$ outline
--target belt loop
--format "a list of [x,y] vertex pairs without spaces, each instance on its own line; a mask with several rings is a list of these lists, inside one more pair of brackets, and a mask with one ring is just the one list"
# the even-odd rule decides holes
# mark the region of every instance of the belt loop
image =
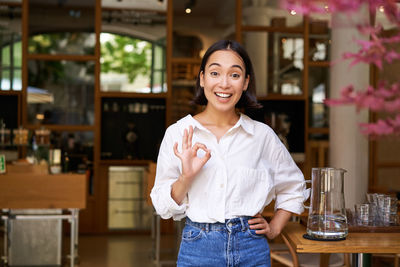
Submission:
[[243,229],[241,229],[243,233],[246,229],[246,223],[244,222],[245,218],[241,217],[240,216],[240,220],[242,228]]
[[207,234],[208,233],[210,228],[210,224],[208,223],[205,224],[206,228],[205,226],[206,230]]

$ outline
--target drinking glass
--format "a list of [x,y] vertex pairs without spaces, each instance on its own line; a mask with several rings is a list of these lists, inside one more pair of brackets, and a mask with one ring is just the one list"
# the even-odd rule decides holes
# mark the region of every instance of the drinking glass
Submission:
[[368,203],[365,203],[361,204],[356,204],[355,207],[355,212],[356,216],[357,224],[364,225],[368,225],[369,221],[370,213],[370,206]]

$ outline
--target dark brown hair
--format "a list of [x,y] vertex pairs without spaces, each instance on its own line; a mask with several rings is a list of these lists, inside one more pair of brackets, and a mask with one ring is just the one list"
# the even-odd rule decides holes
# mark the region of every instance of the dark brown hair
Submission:
[[207,105],[208,102],[205,96],[204,92],[204,88],[200,86],[200,76],[202,72],[204,72],[206,64],[210,56],[215,52],[221,50],[231,50],[237,53],[243,61],[245,66],[245,77],[249,77],[248,89],[243,92],[241,97],[236,105],[237,108],[260,108],[263,106],[258,103],[256,98],[255,81],[255,77],[252,64],[250,58],[245,50],[241,44],[235,41],[231,40],[220,40],[215,43],[208,48],[203,57],[200,68],[197,78],[196,85],[196,90],[194,98],[193,103],[200,105]]

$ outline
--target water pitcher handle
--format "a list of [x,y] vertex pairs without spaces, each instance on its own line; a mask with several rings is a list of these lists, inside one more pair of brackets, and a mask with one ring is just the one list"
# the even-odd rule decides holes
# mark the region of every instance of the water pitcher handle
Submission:
[[[306,188],[308,189],[304,190],[303,195],[304,193],[304,199],[306,200],[310,197],[311,189],[312,188]],[[309,209],[310,209],[310,206],[308,206],[304,205],[304,202],[303,205],[304,208]],[[305,180],[305,183],[311,183],[312,180]]]

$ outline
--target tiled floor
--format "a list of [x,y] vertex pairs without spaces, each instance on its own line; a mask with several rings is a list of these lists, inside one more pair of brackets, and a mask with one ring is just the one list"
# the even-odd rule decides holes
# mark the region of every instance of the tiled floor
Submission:
[[151,237],[142,235],[136,236],[116,236],[80,236],[79,245],[80,267],[111,267],[116,266],[121,267],[144,266],[142,267],[153,266],[152,253],[153,251]]
[[[79,266],[82,267],[150,267],[157,266],[154,259],[154,244],[150,235],[124,235],[118,234],[116,235],[81,235],[79,238]],[[162,247],[161,254],[162,260],[168,260],[174,262],[175,254],[173,248],[176,248],[176,243],[172,242],[172,237],[167,236],[162,238]],[[69,237],[63,237],[63,266],[70,266],[67,256],[69,253]],[[3,255],[3,232],[0,230],[0,255]],[[173,265],[161,265],[164,266],[175,266]],[[0,266],[2,266],[0,260]]]
[[[156,267],[155,263],[153,259],[154,253],[152,240],[150,236],[144,235],[133,235],[129,236],[113,235],[106,236],[80,236],[80,246],[79,250],[80,256],[80,267]],[[164,236],[162,240],[162,258],[166,260],[174,260],[174,254],[172,249],[176,245],[173,238]],[[393,258],[387,257],[373,257],[372,262],[372,267],[389,267],[394,266]],[[284,265],[274,262],[272,264],[273,267],[283,267]],[[164,266],[176,266],[174,265],[161,265]]]
[[[95,235],[82,235],[79,240],[79,253],[80,267],[149,267],[156,266],[155,261],[155,254],[153,241],[149,235],[107,235],[103,236]],[[175,243],[172,242],[172,237],[163,237],[162,242],[162,252],[161,254],[162,260],[169,260],[174,262],[175,252]],[[64,242],[68,242],[67,238]]]
[[[150,235],[119,235],[81,235],[79,239],[79,267],[155,267],[154,256],[153,242]],[[173,248],[176,248],[176,243],[173,238],[168,236],[162,238],[162,259],[167,260],[174,260],[174,255]],[[373,257],[372,263],[372,267],[388,267],[393,266],[393,258]],[[69,241],[67,237],[64,240],[64,257],[68,254],[69,246]],[[0,232],[0,253],[2,253],[3,239]],[[273,262],[272,267],[282,267],[283,265]],[[64,260],[64,266],[69,266],[68,262]],[[161,266],[175,266],[173,265],[163,265]]]

